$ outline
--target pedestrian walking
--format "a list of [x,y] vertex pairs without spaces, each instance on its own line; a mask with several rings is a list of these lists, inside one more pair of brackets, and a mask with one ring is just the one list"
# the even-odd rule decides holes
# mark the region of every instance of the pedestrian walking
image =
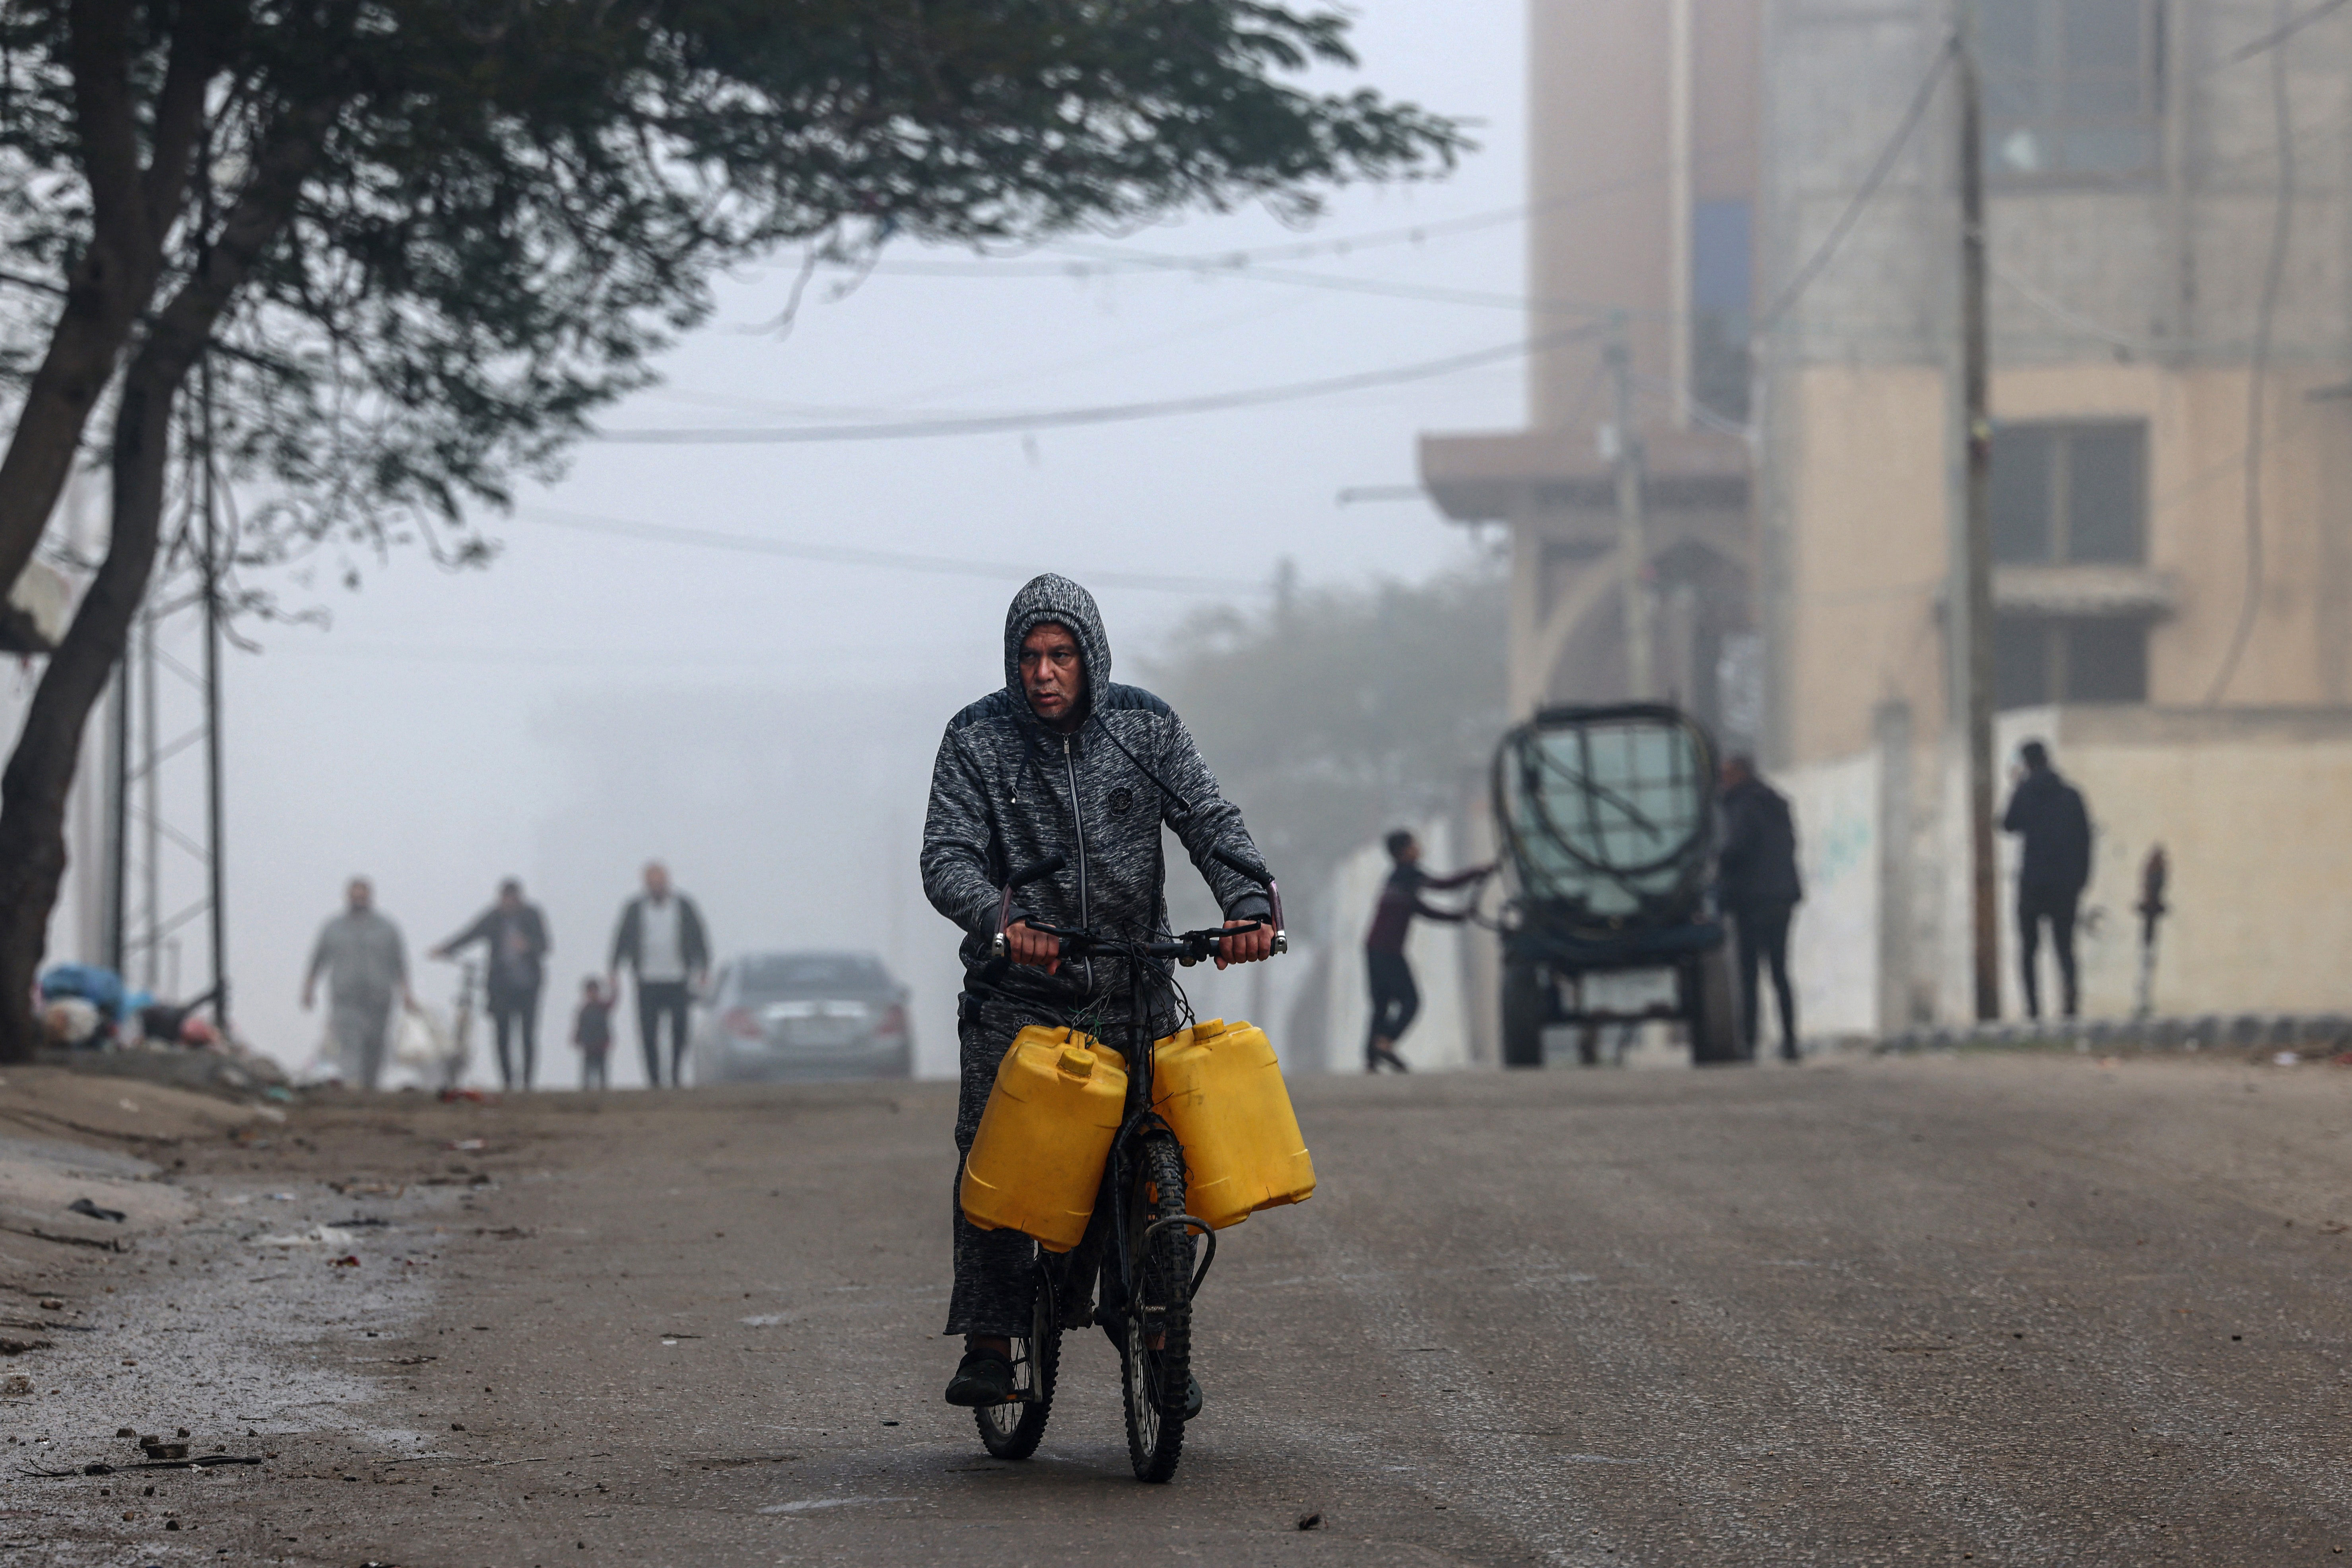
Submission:
[[1787,967],[1787,945],[1794,910],[1802,898],[1793,817],[1789,801],[1758,777],[1752,757],[1735,755],[1722,768],[1724,838],[1717,863],[1718,900],[1733,923],[1741,988],[1744,1055],[1753,1061],[1760,1034],[1759,969],[1769,970],[1780,1015],[1781,1060],[1792,1062],[1800,1058],[1794,995]]
[[1371,1006],[1366,1050],[1366,1071],[1376,1074],[1384,1066],[1401,1073],[1410,1068],[1394,1048],[1417,1017],[1421,998],[1404,948],[1414,915],[1451,924],[1467,920],[1469,910],[1449,911],[1422,902],[1422,892],[1448,890],[1475,883],[1492,873],[1492,865],[1474,867],[1445,877],[1435,877],[1420,869],[1422,849],[1412,832],[1401,829],[1388,834],[1385,844],[1393,866],[1381,894],[1365,943],[1365,958]]
[[2061,978],[2063,1016],[2071,1019],[2078,1015],[2079,989],[2074,936],[2080,897],[2090,873],[2091,831],[2084,798],[2052,766],[2045,745],[2030,739],[2020,749],[2013,791],[2003,819],[2003,829],[2022,840],[2017,894],[2017,915],[2025,1008],[2029,1019],[2041,1017],[2037,967],[2042,925],[2047,924]]
[[581,1053],[581,1089],[584,1092],[593,1087],[599,1090],[609,1088],[608,1056],[611,1040],[611,1012],[614,998],[606,992],[600,977],[591,976],[583,978],[581,1001],[576,1011],[572,1036],[573,1045]]
[[[535,1076],[536,1045],[545,959],[551,947],[543,911],[526,901],[520,881],[509,876],[499,883],[494,904],[467,927],[432,951],[433,958],[446,959],[470,946],[481,945],[487,953],[487,1003],[492,1019],[501,1081],[505,1089],[530,1090]],[[519,1067],[517,1059],[509,1046],[519,1047]]]
[[616,929],[608,963],[607,988],[617,996],[618,974],[625,962],[635,977],[640,1041],[645,1058],[648,1088],[662,1084],[659,1027],[667,1019],[671,1044],[670,1083],[678,1087],[687,1047],[689,1001],[708,972],[709,955],[706,926],[693,901],[672,888],[667,867],[656,861],[643,869],[643,894],[628,901]]
[[372,1090],[378,1086],[394,1005],[415,1007],[409,989],[404,941],[396,925],[374,908],[372,883],[365,877],[352,877],[346,886],[346,908],[325,924],[318,936],[306,973],[301,999],[305,1011],[314,1008],[318,980],[324,974],[329,992],[329,1032],[344,1081]]

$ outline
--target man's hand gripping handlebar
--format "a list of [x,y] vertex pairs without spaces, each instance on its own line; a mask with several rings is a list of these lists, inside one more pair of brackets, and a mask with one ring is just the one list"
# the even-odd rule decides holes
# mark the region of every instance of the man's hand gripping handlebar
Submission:
[[[1211,957],[1221,968],[1229,962],[1244,962],[1288,951],[1279,886],[1271,874],[1218,845],[1208,852],[1211,857],[1266,892],[1271,908],[1266,918],[1232,921],[1220,932],[1191,933],[1172,943],[1139,944],[1139,950],[1150,956],[1174,957],[1185,965]],[[1014,962],[1055,971],[1062,958],[1081,947],[1092,950],[1100,945],[1090,934],[1049,926],[1013,915],[1013,897],[1018,889],[1062,870],[1067,862],[1057,852],[1014,872],[1002,891],[996,933],[992,942],[992,957],[999,963]]]

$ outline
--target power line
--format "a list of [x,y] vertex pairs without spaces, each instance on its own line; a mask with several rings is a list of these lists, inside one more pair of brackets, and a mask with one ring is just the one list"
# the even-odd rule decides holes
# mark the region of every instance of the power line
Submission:
[[770,428],[740,427],[693,427],[604,431],[593,437],[605,443],[636,444],[751,444],[852,442],[1025,432],[1038,429],[1097,425],[1277,404],[1435,378],[1478,367],[1515,360],[1595,334],[1598,327],[1581,326],[1542,336],[1402,366],[1301,382],[1177,399],[991,415],[840,425]]
[[2323,0],[2319,4],[2219,60],[2211,68],[2216,69],[2242,63],[2282,45],[2298,32],[2344,7],[2348,0]]
[[[528,504],[517,508],[519,514],[540,523],[587,532],[666,543],[843,565],[1024,582],[1045,568],[1010,560],[987,560],[766,538],[708,529],[656,524]],[[1261,591],[1265,584],[1239,579],[1108,570],[1078,573],[1085,580],[1106,587],[1191,594],[1223,594]]]
[[1956,34],[1948,36],[1916,92],[1901,123],[1884,147],[1863,183],[1815,251],[1800,268],[1760,319],[1758,333],[1769,333],[1826,266],[1889,173],[1928,109],[1937,85],[1958,52],[1958,37]]

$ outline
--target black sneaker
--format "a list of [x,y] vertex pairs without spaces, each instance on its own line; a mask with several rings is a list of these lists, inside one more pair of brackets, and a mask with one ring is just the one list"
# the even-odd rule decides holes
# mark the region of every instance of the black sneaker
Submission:
[[1009,1361],[992,1351],[974,1350],[965,1354],[943,1396],[952,1406],[984,1407],[1005,1404],[1013,1395],[1013,1370]]

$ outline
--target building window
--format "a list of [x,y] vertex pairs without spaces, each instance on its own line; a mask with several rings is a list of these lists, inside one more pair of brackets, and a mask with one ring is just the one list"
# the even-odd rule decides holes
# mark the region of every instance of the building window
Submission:
[[1988,176],[2010,181],[2125,179],[2152,175],[2160,166],[2163,57],[2163,0],[1977,0]]
[[2147,624],[2136,619],[2035,619],[2018,616],[1997,617],[1994,638],[1996,706],[2003,710],[2054,703],[2139,703],[2147,701]]
[[1995,561],[2003,565],[2135,565],[2145,561],[2147,434],[2144,423],[2012,424],[1997,428],[1991,450],[1990,507]]
[[1749,410],[1750,384],[1749,319],[1753,282],[1750,203],[1745,199],[1706,200],[1694,204],[1691,235],[1691,364],[1688,368],[1692,398],[1709,411],[1736,423],[1746,423]]

